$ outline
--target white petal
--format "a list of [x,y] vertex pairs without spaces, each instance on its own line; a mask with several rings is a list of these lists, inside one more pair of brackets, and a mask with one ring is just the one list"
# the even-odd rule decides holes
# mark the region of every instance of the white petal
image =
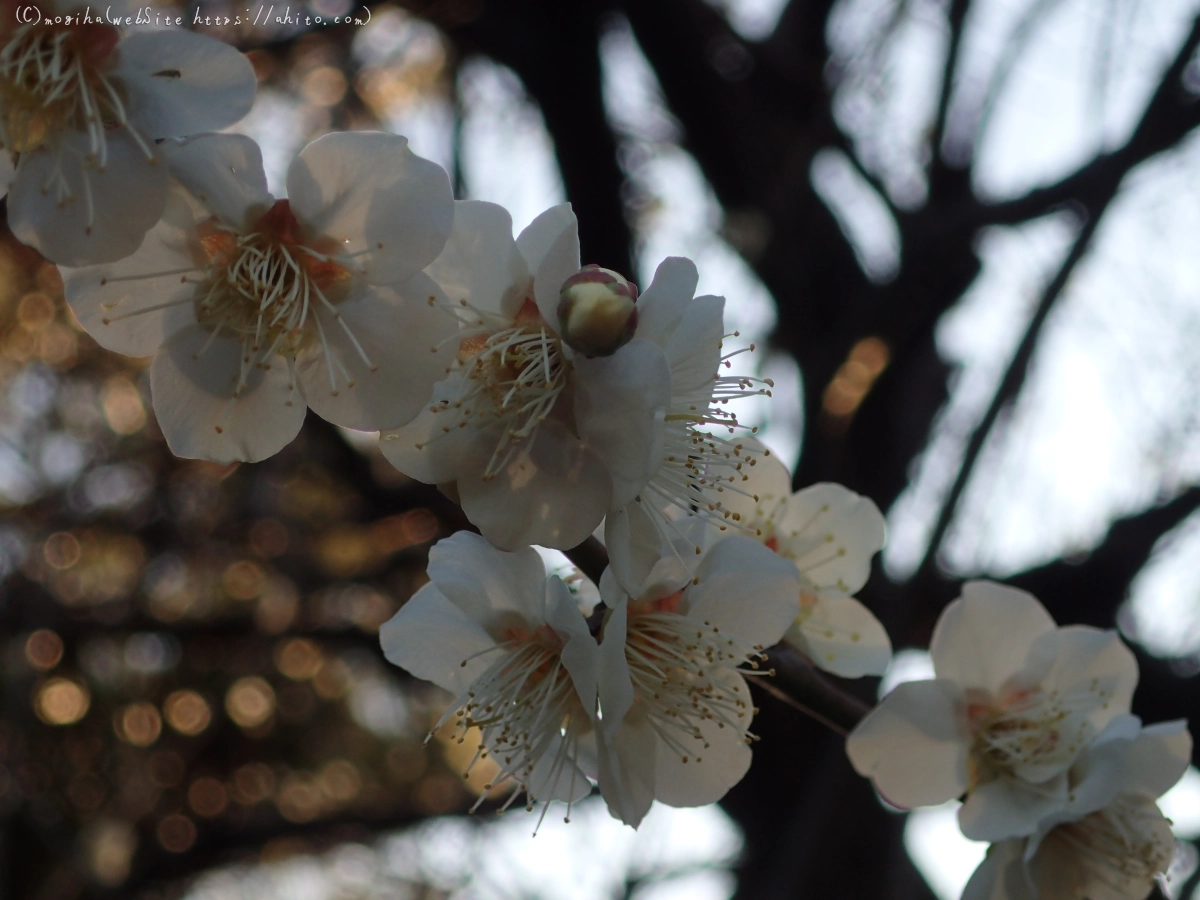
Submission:
[[1023,858],[1025,839],[1014,839],[995,844],[989,848],[987,856],[971,876],[961,895],[961,900],[1040,900],[1026,879]]
[[[751,763],[752,753],[740,730],[727,726],[721,729],[714,718],[700,721],[699,727],[705,742],[687,740],[683,747],[695,747],[696,754],[686,762],[663,741],[659,741],[656,755],[655,798],[668,805],[676,807],[694,807],[716,802],[743,778]],[[740,700],[747,711],[753,708],[753,702],[743,677],[732,670],[718,670],[712,673],[716,689],[731,703]]]
[[[1027,864],[1030,875],[1037,887],[1040,900],[1057,900],[1061,898],[1086,898],[1090,900],[1141,900],[1148,896],[1154,885],[1154,878],[1119,872],[1102,854],[1090,852],[1060,829],[1055,829],[1043,840],[1034,857]],[[1175,840],[1167,821],[1148,798],[1139,803],[1136,813],[1139,820],[1138,841],[1144,840],[1147,830],[1162,846],[1173,847]]]
[[[196,292],[195,281],[207,261],[197,240],[191,206],[176,186],[158,224],[146,234],[141,246],[134,254],[113,263],[77,268],[62,268],[66,299],[82,326],[105,349],[133,356],[152,355],[168,337],[180,329],[195,322],[195,305],[190,300]],[[184,283],[185,274],[192,279],[192,283]]]
[[671,397],[671,376],[663,351],[651,342],[634,340],[609,357],[590,359],[579,357],[575,362],[575,418],[580,439],[604,462],[612,478],[612,507],[621,507],[632,501],[661,466],[664,455],[664,420]]
[[[168,192],[168,172],[157,154],[149,159],[124,128],[106,131],[107,161],[103,170],[84,160],[89,152],[86,135],[76,132],[67,135],[60,157],[44,147],[22,155],[8,195],[9,222],[15,236],[58,264],[76,267],[118,260],[135,252],[149,229],[161,218]],[[60,204],[55,174],[60,166],[67,190]]]
[[221,463],[237,461],[257,462],[278,452],[295,437],[303,423],[306,408],[302,398],[291,384],[283,358],[276,357],[268,369],[255,367],[249,372],[247,385],[235,400],[232,395],[237,384],[243,350],[241,340],[221,335],[213,340],[210,329],[194,324],[175,333],[156,353],[151,368],[152,400],[158,423],[172,452],[179,457],[204,459]]
[[847,738],[847,753],[856,771],[874,782],[876,788],[891,804],[905,808],[939,804],[960,796],[968,786],[967,771],[970,737],[966,729],[964,700],[958,685],[943,679],[902,683],[864,718]]
[[569,203],[563,203],[546,210],[535,218],[521,233],[515,241],[530,272],[536,272],[551,249],[565,234],[570,233],[577,235],[577,221]]
[[959,824],[964,835],[972,840],[996,841],[1033,834],[1037,829],[1039,822],[1047,816],[1065,807],[1069,790],[1066,772],[1043,784],[1032,785],[1018,778],[1004,776],[980,785],[971,790],[958,814]]
[[321,137],[304,148],[288,170],[287,189],[291,207],[298,221],[313,232],[343,245],[341,252],[355,255],[355,260],[371,284],[398,284],[412,277],[439,256],[450,233],[454,212],[453,197],[448,177],[441,167],[412,153],[404,137],[374,132],[335,132]]
[[930,651],[938,677],[952,680],[964,688],[977,688],[996,693],[1009,678],[1023,669],[1031,647],[1037,638],[1055,629],[1053,620],[1036,598],[1026,592],[989,582],[978,581],[965,583],[961,597],[945,608],[936,625],[931,641]]
[[689,259],[682,257],[670,257],[660,263],[650,284],[637,300],[638,320],[636,337],[654,342],[665,348],[694,295],[698,280],[696,265]]
[[723,316],[724,298],[704,296],[693,299],[664,348],[668,359],[671,375],[671,390],[677,404],[708,404],[720,365],[722,340],[724,333]]
[[409,477],[428,484],[441,484],[456,480],[459,475],[460,458],[472,436],[471,429],[456,427],[456,411],[439,408],[441,401],[452,403],[459,397],[464,376],[460,370],[434,386],[432,395],[413,421],[398,429],[383,431],[380,437],[380,450],[392,465]]
[[820,668],[844,678],[855,678],[867,675],[882,675],[891,661],[891,642],[882,625],[866,607],[854,598],[820,598],[799,625],[790,629],[785,639],[792,642]]
[[454,305],[464,300],[476,309],[496,314],[510,320],[515,317],[525,298],[529,285],[530,273],[512,235],[512,219],[507,210],[497,204],[481,201],[455,201],[452,230],[443,251],[425,272],[436,281]]
[[660,534],[644,503],[633,502],[606,514],[604,538],[608,554],[608,566],[600,580],[600,597],[611,607],[618,594],[642,600],[661,598],[678,590],[690,581],[700,559],[696,556],[697,546],[674,545]]
[[429,552],[428,573],[430,580],[452,602],[489,633],[497,636],[511,626],[533,631],[545,624],[545,568],[540,556],[529,546],[513,552],[498,550],[481,537],[470,532],[460,531],[436,544]]
[[534,299],[544,321],[555,330],[559,329],[558,308],[562,287],[566,280],[580,271],[580,252],[577,230],[572,212],[570,224],[548,248],[536,267],[530,262],[530,268],[534,275]]
[[495,660],[494,655],[476,655],[496,645],[491,637],[459,607],[443,595],[434,584],[426,584],[411,597],[394,616],[380,627],[379,636],[384,655],[389,661],[419,678],[430,681],[456,695],[463,693]]
[[500,437],[493,431],[480,433],[472,440],[464,456],[458,487],[462,507],[469,520],[497,547],[512,548],[532,544],[566,550],[586,540],[601,522],[611,497],[611,481],[602,461],[555,419],[542,421],[533,439],[503,470],[487,480],[482,476]]
[[1173,720],[1144,728],[1130,751],[1128,759],[1131,775],[1126,785],[1127,790],[1142,792],[1156,799],[1174,786],[1184,774],[1192,759],[1192,739],[1185,720]]
[[615,602],[603,628],[603,638],[599,648],[598,695],[602,719],[601,723],[604,740],[611,741],[624,722],[634,703],[634,693],[626,653],[628,614],[628,603],[622,598]]
[[1046,817],[1039,827],[1042,832],[1047,831],[1056,822],[1077,820],[1110,804],[1129,782],[1132,771],[1131,752],[1141,731],[1141,720],[1131,715],[1119,715],[1089,745],[1070,768],[1069,775],[1071,787],[1069,800],[1064,809],[1056,815]]
[[621,728],[610,742],[600,742],[598,784],[611,816],[636,829],[652,805],[655,793],[655,753],[658,740],[652,726],[644,716],[632,714],[626,717]]
[[170,29],[154,29],[128,35],[117,45],[114,75],[123,81],[129,94],[130,118],[147,138],[154,139],[182,136],[221,129],[236,122],[248,112],[254,100],[257,82],[253,67],[245,56],[227,44],[190,31]]
[[861,589],[869,577],[873,555],[883,547],[885,540],[885,526],[883,516],[872,501],[838,484],[819,483],[796,492],[788,501],[776,525],[778,552],[793,559],[816,593],[823,597],[845,597]]
[[752,644],[767,647],[779,642],[799,612],[800,583],[794,566],[753,539],[740,535],[732,535],[723,539],[707,552],[697,570],[698,583],[686,589],[684,596],[688,616],[708,623],[724,632],[736,635]]
[[260,148],[252,139],[241,135],[202,134],[182,142],[166,141],[160,148],[172,176],[192,194],[203,207],[224,223],[242,232],[248,232],[261,216],[273,206],[275,200],[268,191]]
[[561,652],[561,659],[570,676],[585,712],[591,717],[595,716],[599,670],[599,646],[592,636],[585,620],[566,585],[557,577],[546,578],[546,622],[565,643]]
[[[297,358],[297,373],[308,405],[324,418],[344,427],[367,431],[394,429],[410,422],[427,404],[435,383],[444,377],[452,359],[453,346],[441,342],[455,327],[446,315],[427,301],[440,295],[437,287],[429,277],[421,273],[398,288],[362,286],[351,298],[336,305],[336,312],[318,304],[313,311],[324,335],[324,346],[319,339],[311,340]],[[335,360],[331,379],[329,356]]]
[[1137,660],[1115,631],[1107,631],[1085,626],[1074,625],[1063,627],[1038,639],[1030,649],[1029,664],[1032,669],[1049,662],[1049,671],[1042,683],[1045,690],[1057,690],[1071,699],[1073,706],[1087,716],[1095,730],[1099,732],[1118,714],[1128,712],[1138,677]]

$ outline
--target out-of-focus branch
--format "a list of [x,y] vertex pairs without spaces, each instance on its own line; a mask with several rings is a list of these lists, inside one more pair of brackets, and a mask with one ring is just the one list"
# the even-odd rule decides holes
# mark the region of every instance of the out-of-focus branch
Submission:
[[[1135,166],[1160,152],[1169,149],[1200,124],[1200,98],[1184,88],[1182,77],[1200,46],[1200,17],[1197,17],[1171,64],[1167,67],[1136,128],[1124,146],[1112,152],[1099,155],[1085,166],[1055,184],[1034,190],[1020,197],[998,203],[979,206],[976,226],[986,224],[1010,224],[1032,219],[1072,202],[1088,206],[1093,199],[1115,191],[1121,181]],[[952,213],[945,224],[950,228],[962,225]]]
[[948,167],[941,151],[946,137],[948,116],[955,85],[955,75],[958,69],[966,16],[971,0],[952,0],[947,15],[949,34],[947,50],[943,68],[941,88],[932,131],[930,154],[930,190],[931,202],[935,202],[943,193],[954,175],[961,175],[961,169]]
[[937,551],[953,518],[960,499],[988,436],[1003,409],[1015,398],[1025,381],[1033,355],[1049,313],[1059,298],[1071,275],[1088,250],[1103,211],[1103,206],[1084,222],[1080,233],[1058,272],[1044,290],[1038,305],[987,409],[968,440],[959,469],[940,509],[921,563],[913,580],[918,592],[928,581],[935,563]]

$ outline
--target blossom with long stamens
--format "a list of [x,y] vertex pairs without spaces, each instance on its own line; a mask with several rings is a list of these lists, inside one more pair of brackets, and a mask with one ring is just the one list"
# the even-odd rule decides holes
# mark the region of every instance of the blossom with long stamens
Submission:
[[[407,427],[381,435],[381,451],[402,472],[427,483],[452,484],[467,516],[494,545],[508,549],[533,544],[566,549],[588,538],[627,483],[643,484],[658,463],[661,424],[669,398],[669,366],[660,348],[645,341],[630,341],[604,359],[591,359],[572,348],[571,329],[598,341],[608,333],[611,316],[604,304],[563,303],[563,289],[601,275],[601,270],[580,269],[576,218],[566,203],[542,213],[514,240],[510,215],[496,204],[461,200],[456,206],[454,229],[442,255],[426,270],[449,295],[444,311],[459,329],[448,339],[457,355],[454,369],[436,386],[427,408]],[[566,331],[559,320],[560,306],[573,315]],[[627,297],[637,293],[621,278]]]
[[946,608],[934,629],[930,647],[936,678],[901,684],[864,718],[847,739],[847,752],[857,772],[871,778],[879,792],[892,803],[904,808],[941,803],[967,794],[958,818],[963,833],[973,839],[994,841],[1032,833],[1040,821],[1064,808],[1070,797],[1069,769],[1093,740],[1118,715],[1127,712],[1138,675],[1135,658],[1116,633],[1083,626],[1057,627],[1043,606],[1028,593],[989,582],[969,582],[960,597]]
[[415,416],[448,363],[448,351],[432,346],[453,327],[433,308],[442,292],[421,269],[439,253],[449,231],[454,206],[448,179],[442,168],[413,154],[401,136],[362,132],[329,134],[303,149],[287,172],[288,200],[277,200],[268,193],[259,148],[247,137],[211,134],[162,147],[177,182],[163,218],[134,255],[112,264],[64,270],[66,298],[85,329],[105,348],[132,355],[155,355],[150,370],[153,406],[169,446],[177,455],[221,461],[258,461],[278,451],[297,434],[308,407],[335,424],[364,431],[396,427]]
[[1008,839],[992,846],[964,889],[963,900],[1143,900],[1171,867],[1178,845],[1168,822],[1154,802],[1181,778],[1191,759],[1192,740],[1183,720],[1142,728],[1135,716],[1119,716],[1069,770],[1070,798],[1062,811],[1043,820],[1031,836]]
[[749,729],[754,710],[741,665],[757,669],[765,648],[777,643],[796,616],[800,584],[795,566],[746,536],[730,534],[705,553],[694,575],[679,566],[675,554],[663,553],[631,597],[612,578],[602,579],[601,591],[612,611],[605,623],[600,651],[599,687],[598,783],[612,815],[636,827],[655,799],[672,806],[696,806],[717,801],[742,778],[750,764],[753,735]]
[[801,576],[800,614],[784,638],[819,667],[842,677],[882,675],[891,660],[891,645],[887,633],[874,615],[852,596],[869,578],[872,557],[885,545],[885,522],[875,503],[838,484],[820,483],[792,493],[792,478],[785,465],[750,438],[746,446],[761,449],[755,466],[748,467],[742,493],[725,492],[720,495],[725,512],[771,549],[794,562]]
[[[132,254],[163,213],[168,193],[168,172],[155,141],[215,130],[236,122],[251,108],[257,80],[247,59],[233,48],[214,39],[185,30],[154,30],[122,36],[114,26],[93,21],[50,25],[41,18],[13,28],[11,12],[0,28],[0,153],[16,166],[4,183],[8,184],[8,219],[16,237],[59,264],[74,266],[112,261]],[[43,17],[55,11],[49,4]]]
[[429,553],[429,581],[380,630],[380,640],[387,660],[451,692],[455,698],[433,730],[453,720],[456,740],[463,741],[472,728],[479,727],[483,738],[465,776],[481,758],[490,757],[499,768],[488,787],[511,783],[514,789],[503,808],[507,808],[523,790],[528,810],[538,802],[563,801],[571,805],[592,791],[581,762],[581,744],[588,746],[595,721],[598,648],[581,613],[561,579],[547,575],[539,555],[531,547],[514,552],[497,550],[476,534],[462,531],[436,544]]
[[[720,531],[747,530],[725,505],[728,498],[751,495],[746,484],[750,469],[766,454],[762,446],[748,439],[757,429],[740,424],[730,401],[770,393],[772,382],[747,375],[726,373],[733,368],[733,358],[755,347],[726,350],[724,341],[738,334],[726,334],[723,322],[724,298],[709,295],[694,297],[699,275],[692,260],[670,257],[659,266],[651,284],[638,299],[637,327],[631,345],[657,346],[665,355],[670,374],[669,398],[653,432],[654,463],[648,476],[622,478],[605,522],[605,541],[616,577],[631,591],[637,584],[632,557],[648,546],[657,549],[659,540],[638,538],[638,520],[651,526],[660,539],[672,542],[677,535],[674,519],[695,514],[712,522]],[[581,396],[583,410],[604,409],[606,397],[585,388]],[[587,362],[594,371],[610,373],[620,366],[619,355]],[[598,445],[604,438],[584,433]]]

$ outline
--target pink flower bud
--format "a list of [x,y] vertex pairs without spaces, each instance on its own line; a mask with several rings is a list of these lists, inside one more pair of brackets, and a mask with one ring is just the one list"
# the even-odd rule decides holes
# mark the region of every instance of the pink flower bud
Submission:
[[589,357],[610,356],[633,337],[637,325],[636,286],[616,272],[594,265],[588,265],[567,280],[562,286],[558,308],[559,330],[564,341],[575,350]]

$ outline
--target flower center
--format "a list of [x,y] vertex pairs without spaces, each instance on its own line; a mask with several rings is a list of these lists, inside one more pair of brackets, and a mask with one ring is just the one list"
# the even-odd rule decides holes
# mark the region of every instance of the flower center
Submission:
[[702,762],[701,751],[710,747],[701,726],[712,722],[719,728],[730,727],[748,743],[758,739],[747,729],[753,711],[735,691],[742,675],[735,668],[744,662],[756,670],[764,648],[720,632],[717,627],[671,611],[679,605],[677,594],[630,611],[625,652],[636,701],[644,704],[649,721],[660,739],[685,762]]
[[13,154],[27,153],[45,147],[58,155],[57,164],[41,188],[61,206],[76,199],[60,163],[67,131],[81,131],[89,139],[83,160],[85,201],[88,205],[87,225],[89,232],[93,222],[92,196],[86,174],[89,169],[103,171],[108,161],[106,128],[125,127],[149,161],[155,158],[151,144],[130,126],[121,94],[103,72],[120,37],[116,28],[103,24],[52,26],[31,23],[18,29],[0,50],[0,103],[3,107],[3,147]]
[[549,755],[546,784],[554,784],[565,765],[575,766],[578,755],[578,737],[587,730],[590,721],[561,658],[563,643],[548,625],[532,632],[512,628],[504,630],[505,641],[483,652],[500,655],[446,711],[433,730],[440,728],[453,714],[456,719],[454,736],[461,744],[472,727],[480,728],[484,738],[463,776],[468,775],[476,763],[490,754],[500,769],[473,809],[478,808],[492,787],[512,780],[517,787],[502,808],[507,809],[523,789],[530,811],[538,800],[530,784],[536,767]]
[[496,428],[500,431],[496,447],[482,475],[488,480],[505,469],[527,446],[567,385],[570,368],[558,336],[545,324],[532,300],[527,298],[514,320],[500,327],[488,328],[483,317],[479,319],[480,330],[459,339],[458,361],[463,375],[457,399],[442,401],[430,408],[433,413],[447,415],[441,434],[463,427]]
[[103,143],[103,126],[124,122],[123,106],[119,96],[100,71],[119,39],[117,29],[104,25],[85,25],[62,27],[29,24],[20,28],[0,51],[0,96],[4,104],[4,126],[8,149],[15,153],[27,152],[58,140],[69,127],[92,132],[94,142]]
[[971,759],[971,787],[1006,773],[1029,768],[1065,770],[1091,738],[1093,729],[1084,711],[1084,705],[1056,691],[1046,692],[1036,688],[1014,692],[999,703],[982,700],[968,704],[968,718],[975,733],[975,741]]
[[213,337],[228,330],[243,341],[242,370],[235,396],[246,386],[246,378],[253,367],[269,368],[269,359],[278,351],[290,360],[310,341],[317,340],[323,347],[333,395],[338,393],[339,375],[347,387],[354,387],[354,379],[330,349],[325,327],[316,312],[320,307],[332,315],[369,369],[375,368],[335,306],[341,297],[336,289],[353,275],[340,261],[301,242],[300,227],[286,200],[280,200],[256,223],[251,233],[239,234],[211,221],[200,226],[201,243],[210,262],[194,299],[198,321],[213,327]]

